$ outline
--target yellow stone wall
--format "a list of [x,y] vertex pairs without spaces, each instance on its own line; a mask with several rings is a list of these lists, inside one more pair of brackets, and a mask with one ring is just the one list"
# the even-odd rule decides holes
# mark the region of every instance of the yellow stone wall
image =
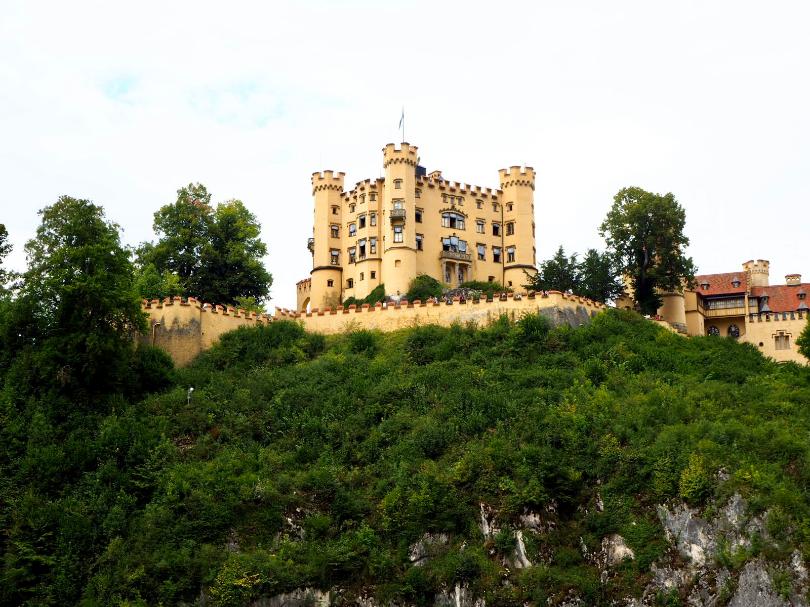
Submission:
[[475,302],[469,300],[463,303],[457,299],[451,305],[444,302],[434,303],[412,302],[384,307],[380,303],[373,307],[366,304],[359,308],[352,306],[348,309],[315,310],[307,313],[279,310],[274,318],[294,320],[301,323],[307,331],[329,334],[335,334],[354,329],[371,329],[387,332],[418,325],[435,324],[442,326],[449,326],[455,323],[475,322],[481,327],[504,315],[515,321],[525,314],[551,310],[558,314],[561,322],[576,324],[605,309],[605,305],[580,297],[551,291],[545,296],[538,294],[514,296],[510,294],[503,299]]
[[[753,344],[764,354],[780,362],[789,361],[805,364],[809,361],[798,352],[795,341],[807,325],[809,314],[789,313],[785,315],[781,314],[762,315],[754,316],[753,322],[749,319],[746,325],[746,335],[740,340]],[[777,350],[775,337],[781,332],[789,336],[790,342],[790,349]]]
[[[326,171],[312,175],[314,206],[313,239],[313,266],[309,296],[297,293],[297,309],[333,307],[348,297],[365,298],[378,284],[384,284],[388,295],[405,295],[412,278],[423,273],[456,287],[459,282],[458,266],[464,267],[464,280],[496,281],[519,290],[526,283],[525,271],[534,272],[536,267],[534,209],[535,172],[532,168],[515,166],[498,171],[501,189],[482,188],[443,179],[438,171],[417,177],[418,147],[405,143],[397,146],[389,143],[383,150],[384,177],[358,182],[351,191],[343,191],[343,174]],[[469,260],[442,258],[442,238],[453,236],[466,241]],[[442,227],[442,212],[453,212],[464,216],[464,228]],[[394,226],[402,226],[402,242],[395,242]],[[477,247],[480,243],[487,248],[483,259],[478,259]],[[500,261],[495,263],[493,247],[500,247]],[[515,247],[515,260],[510,262],[508,255],[509,247]],[[339,262],[333,263],[331,250],[339,251]],[[477,220],[484,221],[484,233],[478,232]],[[350,261],[349,248],[355,248],[355,262]],[[365,239],[365,258],[361,257],[360,244]],[[500,227],[498,236],[493,234],[493,223]],[[371,252],[371,239],[376,239],[376,251]],[[417,235],[421,236],[422,248],[417,247]],[[508,225],[513,223],[514,231],[510,235]],[[392,215],[395,205],[401,213]]]

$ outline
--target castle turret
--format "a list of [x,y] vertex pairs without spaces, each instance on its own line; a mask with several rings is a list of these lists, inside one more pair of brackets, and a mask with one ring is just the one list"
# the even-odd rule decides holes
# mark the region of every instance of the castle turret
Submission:
[[508,169],[501,169],[499,173],[502,196],[503,234],[504,286],[519,290],[527,281],[526,272],[532,273],[536,272],[535,245],[534,202],[535,172],[532,167],[513,166]]
[[769,261],[765,260],[750,260],[742,264],[743,268],[748,276],[748,287],[764,287],[769,286]]
[[404,142],[398,147],[394,144],[388,144],[383,148],[385,177],[384,193],[382,207],[383,226],[381,230],[383,237],[382,270],[386,293],[390,295],[406,295],[410,281],[416,274],[415,188],[416,184],[416,169],[418,162],[417,147]]
[[313,255],[313,268],[311,274],[311,307],[323,308],[327,306],[334,307],[340,303],[343,259],[342,244],[343,227],[341,222],[342,212],[342,199],[345,173],[338,173],[328,170],[321,173],[317,172],[312,174],[312,193],[314,201],[314,227],[313,240],[308,243]]

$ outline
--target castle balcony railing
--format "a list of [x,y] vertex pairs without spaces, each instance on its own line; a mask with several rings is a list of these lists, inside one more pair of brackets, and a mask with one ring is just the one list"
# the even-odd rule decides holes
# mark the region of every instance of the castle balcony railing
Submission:
[[472,257],[470,253],[466,253],[455,251],[450,251],[444,250],[440,252],[440,259],[445,259],[458,261],[471,262]]
[[308,238],[307,241],[307,249],[312,253],[314,253],[315,239],[313,238]]
[[708,308],[704,308],[703,313],[706,318],[715,317],[738,316],[745,316],[748,312],[744,306],[729,308],[716,308],[712,309]]
[[406,209],[391,209],[389,214],[391,222],[404,222],[406,218]]

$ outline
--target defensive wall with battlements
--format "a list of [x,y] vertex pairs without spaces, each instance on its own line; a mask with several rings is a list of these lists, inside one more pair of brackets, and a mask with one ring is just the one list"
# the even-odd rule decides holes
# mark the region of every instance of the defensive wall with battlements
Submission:
[[204,304],[193,298],[185,300],[178,297],[143,302],[143,310],[148,316],[148,332],[140,338],[142,343],[152,344],[165,350],[179,367],[186,365],[201,352],[209,348],[225,333],[243,326],[254,326],[281,320],[289,320],[301,324],[307,331],[325,334],[336,334],[355,329],[366,329],[387,332],[415,326],[433,324],[444,326],[473,322],[482,327],[505,315],[514,321],[529,313],[540,313],[556,325],[565,324],[576,326],[587,323],[592,316],[605,309],[604,305],[579,296],[550,291],[545,293],[503,294],[490,300],[462,300],[455,298],[449,301],[425,302],[420,301],[356,306],[346,308],[315,310],[305,313],[277,308],[274,316],[252,313],[234,308]]

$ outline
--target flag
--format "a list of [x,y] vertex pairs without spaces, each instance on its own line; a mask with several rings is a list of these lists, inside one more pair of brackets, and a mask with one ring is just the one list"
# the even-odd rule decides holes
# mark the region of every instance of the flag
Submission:
[[402,128],[402,127],[404,123],[404,106],[402,109],[401,117],[399,123],[398,128]]

